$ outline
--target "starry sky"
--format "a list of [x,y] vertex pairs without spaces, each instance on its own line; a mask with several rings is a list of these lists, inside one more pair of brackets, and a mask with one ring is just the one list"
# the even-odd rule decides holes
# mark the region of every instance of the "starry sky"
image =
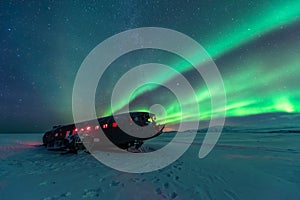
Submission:
[[[258,0],[248,1],[136,1],[101,1],[97,2],[67,1],[0,1],[0,60],[0,132],[42,132],[57,124],[72,123],[72,90],[77,71],[85,58],[94,47],[109,37],[126,30],[142,27],[161,27],[175,30],[184,33],[202,45],[217,65],[223,79],[227,97],[226,114],[228,118],[235,118],[261,114],[270,117],[270,112],[284,116],[296,115],[299,119],[300,107],[300,1],[290,0],[275,0],[271,2]],[[210,95],[204,82],[189,63],[176,55],[159,50],[146,49],[122,55],[110,65],[99,82],[95,99],[97,116],[111,115],[110,96],[116,82],[125,72],[137,65],[152,62],[166,64],[183,74],[190,82],[196,94],[202,115],[194,115],[192,107],[189,116],[183,116],[184,119],[195,120],[205,120],[218,115],[211,112]],[[167,114],[164,120],[171,125],[180,122],[180,106],[174,95],[167,88],[153,84],[148,84],[136,90],[129,103],[132,110],[148,110],[152,104],[161,104],[165,109]],[[152,78],[170,80],[175,77],[163,75]],[[128,102],[120,101],[116,110],[120,110]],[[188,105],[192,98],[186,97],[186,102],[180,102]],[[147,75],[142,72],[140,78]]]

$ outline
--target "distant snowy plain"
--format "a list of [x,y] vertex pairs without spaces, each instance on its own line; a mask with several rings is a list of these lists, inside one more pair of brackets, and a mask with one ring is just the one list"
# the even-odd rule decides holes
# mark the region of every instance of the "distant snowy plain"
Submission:
[[[278,129],[274,130],[260,129],[250,130],[225,127],[219,141],[210,154],[203,159],[199,159],[198,155],[204,136],[205,130],[198,131],[196,138],[188,150],[176,161],[170,165],[160,170],[148,173],[133,174],[117,171],[106,166],[95,159],[92,155],[82,152],[76,155],[70,154],[61,156],[59,152],[47,151],[41,144],[42,134],[0,134],[0,200],[25,199],[61,200],[66,199],[224,199],[235,200],[240,199],[244,200],[251,199],[288,199],[293,200],[300,199],[300,131],[293,129]],[[144,151],[153,150],[163,147],[175,136],[176,132],[169,132],[146,142],[143,146]]]

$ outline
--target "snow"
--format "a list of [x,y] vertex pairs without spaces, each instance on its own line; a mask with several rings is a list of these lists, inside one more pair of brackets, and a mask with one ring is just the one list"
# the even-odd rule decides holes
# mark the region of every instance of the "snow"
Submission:
[[[46,200],[59,199],[229,199],[233,200],[240,199],[300,199],[300,134],[296,131],[241,131],[231,131],[227,128],[210,154],[202,160],[197,157],[204,137],[204,133],[198,132],[197,136],[190,148],[180,158],[170,165],[160,170],[153,172],[136,174],[120,172],[110,168],[101,163],[90,154],[85,153],[62,155],[57,152],[46,150],[41,144],[42,134],[0,134],[0,200],[23,199],[42,199]],[[175,132],[168,132],[146,142],[143,147],[142,151],[152,151],[166,145],[174,136]],[[182,132],[182,136],[187,133]]]

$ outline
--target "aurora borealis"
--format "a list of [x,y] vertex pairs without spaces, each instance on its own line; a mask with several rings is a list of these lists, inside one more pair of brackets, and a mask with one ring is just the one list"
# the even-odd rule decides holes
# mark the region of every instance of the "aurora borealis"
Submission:
[[[172,2],[154,1],[106,1],[84,5],[80,1],[70,2],[24,2],[2,1],[0,8],[1,45],[0,88],[1,132],[33,131],[43,131],[55,124],[64,124],[72,121],[72,87],[77,72],[84,59],[93,48],[108,37],[123,31],[140,27],[162,27],[176,30],[189,36],[202,45],[216,64],[223,78],[227,98],[226,117],[240,117],[257,114],[278,113],[300,113],[300,92],[299,88],[300,72],[300,2],[277,0],[271,3],[259,1],[237,2],[205,1],[180,1]],[[165,64],[179,71],[190,81],[197,96],[201,116],[195,115],[191,106],[190,116],[183,116],[183,120],[206,120],[217,115],[210,110],[210,94],[200,76],[195,74],[189,62],[167,52],[151,50],[144,50],[123,55],[105,72],[105,76],[100,80],[96,97],[96,109],[99,116],[111,114],[109,102],[110,95],[116,81],[128,70],[138,65],[153,62]],[[131,108],[137,110],[148,110],[152,104],[161,104],[167,112],[166,123],[178,123],[180,119],[180,108],[177,100],[166,88],[150,84],[136,90],[130,103]],[[166,74],[159,74],[152,79],[168,81],[177,78]],[[122,108],[128,101],[119,101],[118,108]],[[199,55],[194,55],[195,61],[204,62]],[[185,105],[189,105],[191,98],[186,97]],[[141,72],[140,78],[148,75]]]

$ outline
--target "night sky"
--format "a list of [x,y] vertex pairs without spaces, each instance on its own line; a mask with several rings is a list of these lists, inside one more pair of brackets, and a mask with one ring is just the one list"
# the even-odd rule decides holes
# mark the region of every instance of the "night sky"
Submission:
[[[215,62],[223,78],[227,97],[226,116],[230,118],[261,114],[270,117],[270,113],[280,113],[284,116],[296,115],[299,119],[300,107],[300,1],[290,0],[275,0],[270,3],[261,0],[244,1],[137,1],[100,1],[96,3],[89,2],[85,4],[80,1],[0,1],[0,8],[0,60],[0,132],[42,132],[57,124],[72,123],[72,90],[77,71],[85,58],[94,47],[109,37],[126,30],[142,27],[162,27],[176,30],[188,35],[202,45]],[[189,63],[175,55],[158,50],[148,50],[127,53],[116,60],[105,73],[99,83],[96,98],[96,109],[99,116],[110,115],[111,111],[108,101],[115,83],[126,71],[137,65],[152,62],[163,63],[177,70],[190,80],[197,97],[201,111],[201,116],[194,116],[191,107],[190,120],[206,120],[215,115],[210,112],[210,95],[201,77],[196,75]],[[178,123],[180,110],[178,102],[174,96],[167,88],[151,84],[138,89],[130,103],[132,110],[148,110],[150,106],[157,103],[163,105],[167,113],[167,123]],[[120,101],[118,105],[120,109],[127,103]],[[187,97],[184,104],[188,104],[191,98]],[[166,81],[175,78],[166,76]],[[146,75],[141,72],[141,78]]]

